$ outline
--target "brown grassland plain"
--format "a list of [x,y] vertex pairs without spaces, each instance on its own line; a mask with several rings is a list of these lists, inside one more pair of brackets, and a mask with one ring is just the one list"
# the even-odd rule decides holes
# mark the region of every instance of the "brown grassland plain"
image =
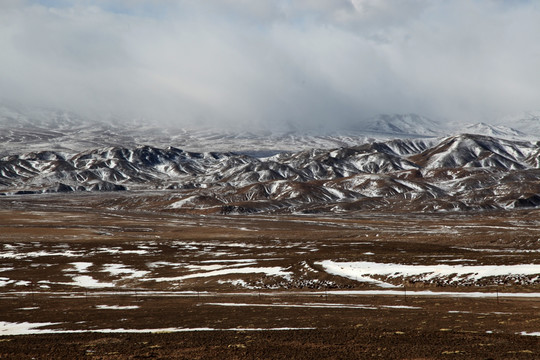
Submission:
[[[278,359],[283,358],[372,359],[540,359],[540,337],[521,335],[540,332],[540,298],[530,294],[540,293],[540,280],[532,276],[458,281],[430,280],[400,276],[373,278],[394,285],[393,292],[381,295],[377,283],[332,275],[319,263],[324,260],[419,265],[455,264],[462,265],[501,265],[540,264],[540,211],[532,210],[475,213],[431,214],[366,213],[302,215],[257,215],[181,214],[169,211],[146,211],[136,208],[114,208],[109,194],[3,197],[0,204],[0,359]],[[31,334],[9,332],[14,324],[44,324]],[[490,296],[465,296],[472,293],[486,293]],[[526,294],[521,297],[507,296],[516,293]]]

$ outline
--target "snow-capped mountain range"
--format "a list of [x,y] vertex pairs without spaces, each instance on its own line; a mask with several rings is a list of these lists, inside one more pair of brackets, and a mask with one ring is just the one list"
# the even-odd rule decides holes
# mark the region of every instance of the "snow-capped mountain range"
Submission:
[[530,142],[501,139],[477,135],[460,135],[444,138],[440,141],[401,139],[366,143],[356,146],[331,149],[316,149],[284,153],[265,158],[233,153],[211,152],[204,153],[188,152],[173,147],[157,148],[148,146],[99,148],[72,154],[52,151],[33,152],[7,156],[0,159],[0,191],[5,195],[128,190],[163,190],[162,194],[142,202],[141,207],[158,207],[162,210],[192,212],[261,212],[284,211],[296,212],[364,210],[378,208],[398,210],[433,211],[492,209],[536,206],[540,204],[540,147]]
[[157,190],[167,195],[149,195],[137,206],[170,211],[191,212],[257,212],[286,211],[293,212],[332,211],[336,212],[377,208],[403,211],[493,209],[540,206],[540,142],[535,141],[540,137],[540,116],[530,112],[525,119],[512,121],[513,127],[483,123],[445,127],[435,121],[416,115],[381,115],[367,120],[354,130],[326,135],[291,132],[286,133],[172,129],[124,121],[90,121],[76,114],[55,110],[23,111],[1,106],[0,194],[9,196],[31,194],[130,190],[135,192]]
[[213,151],[232,151],[265,156],[283,151],[296,151],[314,148],[330,148],[351,146],[375,140],[388,140],[398,138],[437,138],[465,133],[493,136],[508,139],[537,141],[540,137],[540,112],[531,112],[510,118],[503,119],[501,124],[476,123],[472,124],[437,121],[413,114],[379,115],[362,121],[346,130],[336,130],[332,132],[321,133],[308,131],[242,130],[207,128],[198,128],[190,129],[153,124],[147,121],[128,120],[112,117],[98,119],[63,110],[0,105],[0,156],[25,152],[50,150],[73,152],[111,146],[135,147],[143,144],[158,147],[172,146],[196,152]]

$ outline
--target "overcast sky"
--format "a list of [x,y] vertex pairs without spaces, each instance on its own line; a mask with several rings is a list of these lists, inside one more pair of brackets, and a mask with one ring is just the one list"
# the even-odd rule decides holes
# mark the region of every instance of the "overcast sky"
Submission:
[[24,104],[65,108],[88,114],[110,114],[170,122],[184,126],[200,125],[290,127],[309,129],[349,126],[378,113],[416,113],[439,119],[463,121],[491,121],[509,114],[540,109],[540,6],[538,1],[470,0],[120,0],[46,1],[0,0],[0,99],[17,101]]

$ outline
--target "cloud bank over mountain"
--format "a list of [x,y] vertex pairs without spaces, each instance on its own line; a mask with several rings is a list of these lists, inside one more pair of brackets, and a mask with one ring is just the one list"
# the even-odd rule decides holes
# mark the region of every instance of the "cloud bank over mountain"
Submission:
[[481,0],[477,1],[375,0],[250,1],[242,0],[208,1],[90,0],[73,2],[58,0],[28,1],[8,0],[0,3],[0,99],[24,104],[65,108],[95,116],[110,114],[189,126],[255,127],[309,129],[347,128],[378,113],[419,113],[431,117],[462,121],[490,121],[508,114],[540,108],[540,73],[537,68],[540,50],[540,5],[531,1]]

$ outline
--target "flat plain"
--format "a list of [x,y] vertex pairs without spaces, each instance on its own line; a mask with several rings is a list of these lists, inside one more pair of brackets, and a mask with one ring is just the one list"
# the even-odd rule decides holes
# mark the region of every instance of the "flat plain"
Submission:
[[539,210],[492,211],[430,214],[367,212],[341,214],[233,215],[207,215],[119,208],[113,204],[135,198],[142,202],[146,195],[129,193],[67,194],[5,196],[0,199],[0,358],[39,359],[241,358],[470,359],[534,359],[540,357],[540,216]]

